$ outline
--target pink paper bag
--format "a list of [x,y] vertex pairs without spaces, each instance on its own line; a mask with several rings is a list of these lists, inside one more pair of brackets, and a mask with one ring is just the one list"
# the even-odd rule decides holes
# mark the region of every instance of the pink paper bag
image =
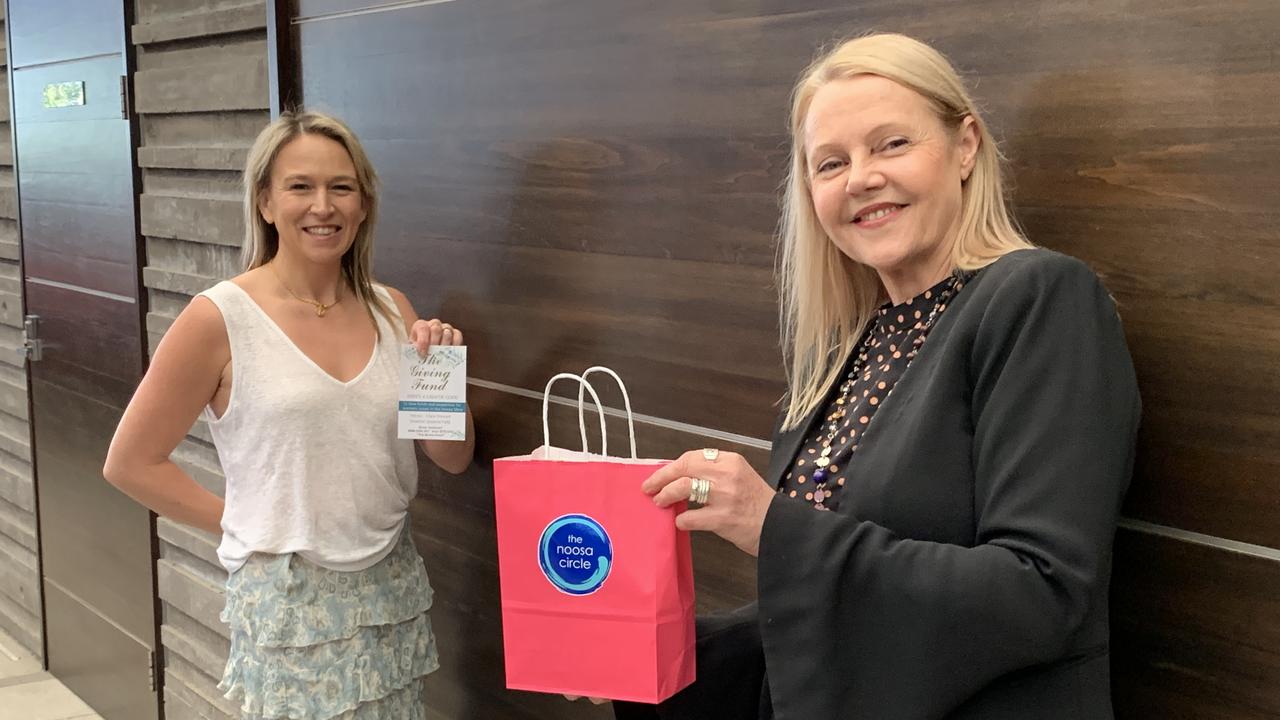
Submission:
[[[598,456],[587,452],[579,391],[579,415],[583,452],[551,448],[547,423],[548,399],[552,384],[559,379],[575,379],[600,404],[595,392],[582,377],[597,370],[618,376],[605,368],[592,368],[581,376],[563,373],[548,381],[543,404],[544,446],[529,455],[494,460],[494,481],[506,680],[508,688],[654,703],[663,701],[695,679],[694,592],[689,534],[675,529],[674,518],[685,504],[660,510],[639,488],[643,480],[668,461],[636,459],[633,424],[631,428],[632,458],[607,457],[607,444]],[[623,388],[629,423],[631,419],[630,403]]]

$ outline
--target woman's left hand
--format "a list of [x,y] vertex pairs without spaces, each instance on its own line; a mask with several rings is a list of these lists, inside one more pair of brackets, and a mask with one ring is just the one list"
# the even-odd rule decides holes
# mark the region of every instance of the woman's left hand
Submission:
[[442,345],[449,346],[458,346],[464,344],[462,332],[453,326],[436,318],[426,320],[420,319],[414,322],[410,329],[409,340],[416,348],[420,355],[425,356],[429,347]]
[[762,526],[775,492],[740,454],[707,449],[687,452],[646,479],[642,485],[642,491],[654,496],[654,501],[660,508],[690,499],[695,477],[711,483],[704,503],[700,508],[687,510],[676,517],[676,524],[679,529],[710,531],[729,541],[749,555],[757,556]]

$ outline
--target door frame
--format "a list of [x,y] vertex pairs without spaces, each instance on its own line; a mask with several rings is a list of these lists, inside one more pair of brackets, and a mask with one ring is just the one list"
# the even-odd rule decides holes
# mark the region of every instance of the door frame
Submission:
[[[133,284],[135,288],[139,352],[140,362],[138,383],[149,369],[150,358],[147,328],[147,316],[149,312],[149,292],[144,282],[143,270],[147,264],[147,248],[141,225],[141,196],[143,189],[143,175],[138,160],[138,150],[141,144],[141,122],[135,107],[135,77],[137,70],[137,52],[132,31],[136,21],[136,3],[132,0],[116,0],[123,4],[122,42],[124,66],[123,105],[129,128],[129,153],[132,182],[132,197],[134,250]],[[148,531],[149,535],[152,615],[152,644],[151,663],[152,691],[156,696],[157,720],[165,720],[164,688],[166,667],[161,632],[163,604],[160,598],[158,564],[160,557],[160,542],[158,534],[158,514],[148,510]]]
[[295,109],[299,105],[301,98],[300,63],[297,51],[292,21],[294,0],[266,0],[267,26],[267,47],[266,51],[269,87],[270,114],[272,119],[278,118],[283,111]]

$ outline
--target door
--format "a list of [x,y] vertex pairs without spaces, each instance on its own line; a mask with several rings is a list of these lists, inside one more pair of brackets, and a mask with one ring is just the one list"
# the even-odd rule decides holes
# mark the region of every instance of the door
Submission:
[[124,0],[9,0],[15,140],[26,313],[38,317],[34,329],[42,345],[40,358],[29,361],[33,449],[40,521],[48,669],[108,720],[141,720],[158,717],[158,697],[152,672],[156,635],[153,566],[153,522],[149,512],[105,483],[100,473],[112,432],[143,369],[143,357],[138,285],[139,249],[135,202],[134,139],[124,108],[122,77],[127,77]]

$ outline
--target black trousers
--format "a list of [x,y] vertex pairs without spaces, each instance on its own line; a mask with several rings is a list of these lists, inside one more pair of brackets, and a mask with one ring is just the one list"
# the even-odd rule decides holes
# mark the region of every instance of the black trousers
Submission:
[[613,702],[615,718],[619,720],[773,720],[755,604],[728,613],[705,616],[697,618],[697,681],[659,705],[624,702]]

